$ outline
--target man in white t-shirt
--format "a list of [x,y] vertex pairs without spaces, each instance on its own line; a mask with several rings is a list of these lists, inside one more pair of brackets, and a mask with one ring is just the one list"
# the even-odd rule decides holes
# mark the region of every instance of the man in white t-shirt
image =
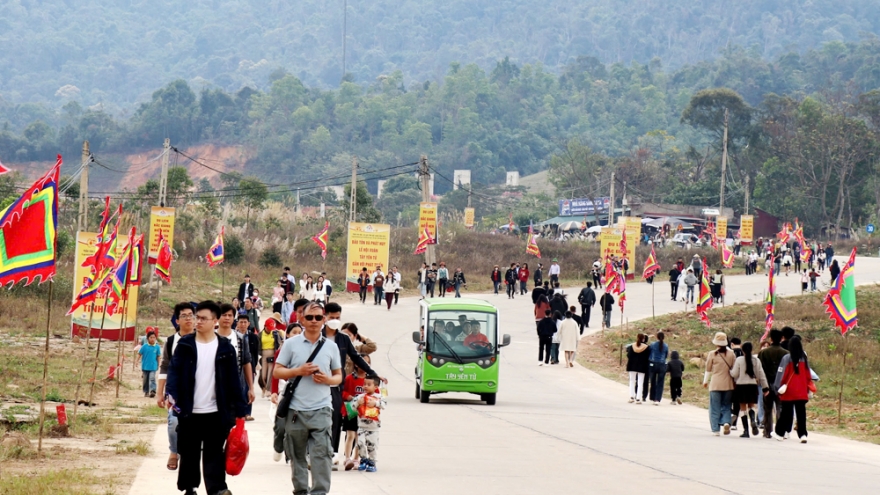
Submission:
[[224,445],[236,419],[245,417],[245,402],[240,380],[235,349],[228,338],[217,335],[214,330],[220,315],[220,307],[214,301],[204,301],[195,308],[196,332],[180,338],[175,352],[172,358],[166,386],[166,394],[178,418],[178,449],[180,460],[177,487],[188,495],[195,494],[201,480],[199,465],[201,460],[204,467],[204,480],[208,494],[231,495],[226,484]]
[[560,271],[560,267],[558,263],[556,258],[554,258],[551,265],[549,269],[551,287],[555,286],[556,283],[559,282]]

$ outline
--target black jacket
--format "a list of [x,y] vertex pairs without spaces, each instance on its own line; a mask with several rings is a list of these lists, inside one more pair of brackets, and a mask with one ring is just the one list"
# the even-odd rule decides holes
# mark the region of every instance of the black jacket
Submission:
[[606,293],[600,298],[599,303],[603,310],[603,311],[607,312],[612,310],[615,301],[613,297],[610,293]]
[[650,350],[646,349],[640,353],[635,353],[632,343],[626,347],[627,358],[626,371],[631,372],[648,373],[650,365],[649,361]]
[[[335,343],[339,349],[342,368],[343,382],[345,378],[346,359],[350,357],[356,367],[366,372],[367,376],[378,376],[372,368],[363,359],[358,353],[350,339],[345,333],[337,330],[335,337]],[[326,329],[322,329],[322,335],[326,338]]]
[[533,279],[536,286],[538,286],[542,285],[543,281],[543,272],[542,268],[537,268],[534,273],[533,275]]
[[550,301],[551,310],[559,313],[564,316],[569,306],[565,298],[562,294],[558,294],[553,297]]
[[532,290],[531,297],[533,304],[537,304],[538,300],[540,296],[545,294],[545,290],[541,287],[536,287]]
[[518,279],[516,273],[516,271],[512,268],[510,268],[506,271],[505,276],[505,282],[508,284],[516,284],[516,283]]
[[[239,288],[238,293],[238,298],[241,303],[241,306],[244,307],[244,302],[245,298],[249,298],[252,297],[254,287],[253,283],[246,284],[242,283]],[[247,284],[247,292],[245,288]]]
[[578,297],[579,303],[584,306],[593,306],[596,302],[596,298],[595,293],[593,289],[589,287],[584,287],[581,291]]
[[[246,417],[245,404],[240,381],[235,350],[228,338],[217,336],[218,344],[215,360],[215,389],[217,406],[224,426],[231,428],[235,423],[235,419]],[[173,356],[167,380],[166,393],[173,398],[179,411],[174,412],[178,417],[185,418],[192,415],[198,353],[195,339],[196,333],[180,337]]]
[[549,317],[545,317],[538,322],[537,329],[537,333],[539,337],[543,337],[550,338],[557,330],[556,324],[555,320]]

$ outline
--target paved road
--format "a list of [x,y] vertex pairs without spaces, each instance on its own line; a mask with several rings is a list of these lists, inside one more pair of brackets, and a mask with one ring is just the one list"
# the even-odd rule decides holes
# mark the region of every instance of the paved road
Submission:
[[[530,302],[524,297],[510,301],[505,296],[481,295],[501,308],[501,331],[512,336],[512,345],[502,350],[500,388],[497,405],[488,407],[467,394],[445,394],[424,405],[414,398],[413,368],[417,357],[410,335],[416,324],[418,312],[416,299],[403,299],[390,312],[371,305],[347,305],[342,320],[356,321],[364,333],[379,343],[379,351],[373,355],[374,367],[391,379],[389,405],[384,414],[378,473],[337,472],[333,478],[333,493],[349,495],[476,494],[635,493],[642,490],[665,494],[758,493],[876,493],[880,484],[880,446],[811,433],[808,445],[757,438],[715,437],[710,434],[706,410],[690,406],[652,406],[627,404],[627,388],[580,367],[570,369],[536,366],[537,348]],[[249,424],[251,454],[243,475],[230,479],[230,489],[237,495],[291,493],[289,470],[283,463],[272,463],[268,401],[258,400],[255,422]],[[164,469],[167,447],[163,428],[158,429],[153,444],[155,453],[144,461],[129,494],[138,495],[173,492],[176,476]],[[727,278],[727,303],[757,301],[763,297],[765,276]],[[651,316],[651,286],[630,283],[626,317],[631,321]],[[880,259],[859,258],[856,275],[859,283],[880,282]],[[668,283],[657,284],[656,314],[682,311],[685,305],[668,300]],[[782,276],[778,285],[781,296],[800,293],[799,279]]]

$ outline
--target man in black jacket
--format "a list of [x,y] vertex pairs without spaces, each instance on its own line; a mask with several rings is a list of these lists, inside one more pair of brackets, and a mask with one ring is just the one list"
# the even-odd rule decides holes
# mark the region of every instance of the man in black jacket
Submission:
[[552,336],[557,330],[556,323],[551,316],[551,311],[546,309],[545,316],[538,322],[537,329],[537,333],[539,340],[539,366],[543,366],[545,364],[549,364],[552,341]]
[[516,292],[517,276],[514,263],[511,263],[509,268],[505,273],[505,281],[507,293],[509,299],[513,299]]
[[545,295],[545,291],[543,287],[540,285],[536,284],[533,290],[532,291],[531,296],[533,304],[537,304],[538,300],[539,299],[541,295]]
[[242,308],[244,305],[245,299],[250,299],[253,295],[254,286],[251,282],[249,275],[246,274],[244,278],[244,282],[240,285],[237,296]]
[[610,328],[611,324],[611,314],[615,300],[611,294],[606,291],[599,299],[600,308],[602,309],[604,326],[606,328]]
[[[342,307],[337,303],[328,303],[325,308],[326,319],[322,334],[327,338],[334,341],[339,350],[343,372],[342,383],[345,379],[346,360],[350,358],[358,369],[362,370],[367,376],[379,376],[362,358],[348,336],[338,330],[342,327],[341,316]],[[341,412],[343,403],[342,398],[342,385],[331,387],[331,395],[333,403],[332,432],[332,443],[334,455],[332,470],[338,470],[339,450],[343,420]],[[386,384],[388,379],[380,378]]]
[[245,403],[238,371],[236,352],[229,339],[217,335],[214,331],[220,312],[219,306],[213,301],[204,301],[196,307],[196,333],[181,337],[171,362],[166,389],[166,394],[173,405],[179,421],[178,430],[178,448],[180,455],[180,463],[177,487],[188,495],[194,495],[200,483],[199,461],[203,459],[205,484],[208,494],[231,495],[226,483],[224,446],[229,433],[237,418],[245,418]]
[[580,333],[583,333],[584,328],[589,326],[590,313],[591,309],[596,303],[596,298],[594,290],[592,288],[592,282],[587,282],[586,287],[582,289],[578,297],[578,301],[581,305],[581,320]]
[[[770,330],[769,337],[771,342],[770,346],[760,351],[757,356],[762,365],[768,383],[774,383],[778,370],[779,364],[788,351],[780,345],[783,336],[783,332],[775,328]],[[774,423],[773,406],[776,405],[777,417],[781,407],[781,402],[778,395],[772,386],[767,395],[762,397],[764,409],[763,426],[763,436],[766,438],[772,438],[773,424]]]

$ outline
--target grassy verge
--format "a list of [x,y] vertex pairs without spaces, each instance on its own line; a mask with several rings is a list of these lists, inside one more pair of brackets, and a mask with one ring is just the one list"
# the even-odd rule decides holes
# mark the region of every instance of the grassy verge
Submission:
[[[857,295],[860,327],[849,332],[846,345],[847,359],[846,369],[843,368],[844,340],[828,318],[821,303],[823,295],[815,294],[777,300],[776,327],[791,326],[803,337],[811,366],[821,377],[816,395],[807,408],[810,429],[880,444],[880,314],[880,285],[857,289]],[[708,408],[708,394],[701,386],[705,353],[713,349],[710,340],[715,331],[723,331],[730,336],[757,343],[764,332],[764,306],[760,304],[738,305],[710,310],[711,328],[706,328],[693,313],[668,315],[631,324],[628,329],[591,336],[580,345],[580,363],[604,376],[628,384],[625,368],[625,346],[634,341],[637,333],[655,334],[659,331],[666,333],[671,350],[677,350],[687,367],[683,380],[683,401]],[[838,398],[841,382],[843,387],[842,425],[837,422]]]
[[81,470],[60,469],[41,472],[31,472],[17,473],[17,475],[0,477],[0,493],[7,495],[41,495],[49,493],[60,495],[93,495],[110,493],[114,491],[106,491],[106,481]]

